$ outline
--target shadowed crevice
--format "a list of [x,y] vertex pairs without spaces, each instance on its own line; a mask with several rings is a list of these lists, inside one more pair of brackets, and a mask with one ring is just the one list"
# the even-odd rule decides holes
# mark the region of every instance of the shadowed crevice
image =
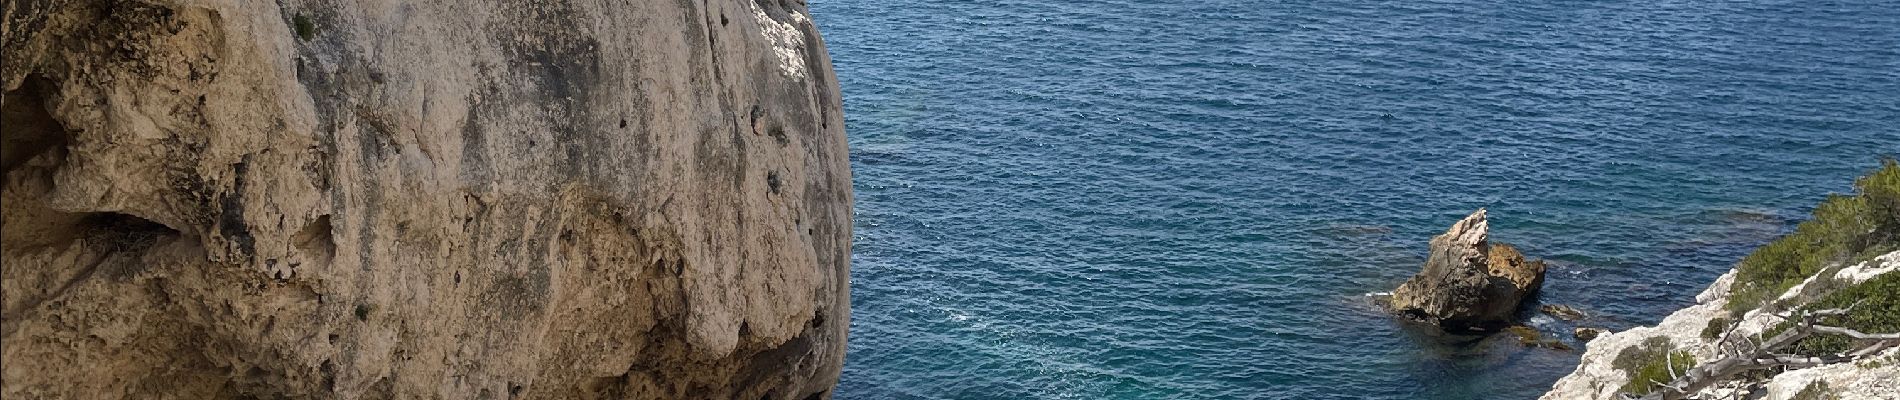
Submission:
[[0,125],[6,128],[0,131],[0,171],[10,172],[27,161],[54,148],[63,147],[70,136],[64,126],[51,115],[47,108],[46,99],[56,88],[42,76],[29,76],[20,87],[4,93],[4,100],[0,100]]

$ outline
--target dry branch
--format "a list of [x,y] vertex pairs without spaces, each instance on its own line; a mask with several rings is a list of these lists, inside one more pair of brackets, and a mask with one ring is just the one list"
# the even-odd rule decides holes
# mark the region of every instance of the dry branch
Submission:
[[[1625,393],[1621,396],[1626,399],[1657,400],[1679,400],[1732,376],[1747,371],[1771,368],[1804,368],[1844,362],[1876,353],[1883,349],[1900,344],[1900,333],[1866,333],[1846,328],[1817,325],[1819,317],[1845,315],[1853,306],[1845,308],[1810,311],[1796,315],[1772,314],[1795,323],[1791,328],[1769,339],[1762,340],[1759,332],[1754,340],[1744,338],[1737,343],[1733,343],[1725,350],[1718,346],[1718,352],[1727,356],[1698,366],[1678,375],[1671,368],[1672,382],[1657,382],[1658,389],[1640,398]],[[1843,355],[1814,357],[1779,354],[1774,353],[1814,334],[1826,334],[1839,335],[1863,341],[1873,341],[1866,346]],[[1721,341],[1728,342],[1726,333]]]

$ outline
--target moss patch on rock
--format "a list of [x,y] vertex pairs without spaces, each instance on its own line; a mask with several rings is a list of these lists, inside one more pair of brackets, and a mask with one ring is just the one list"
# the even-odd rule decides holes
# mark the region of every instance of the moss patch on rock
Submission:
[[299,14],[293,17],[293,28],[297,37],[305,41],[308,41],[314,38],[316,32],[316,28],[313,21],[307,16]]

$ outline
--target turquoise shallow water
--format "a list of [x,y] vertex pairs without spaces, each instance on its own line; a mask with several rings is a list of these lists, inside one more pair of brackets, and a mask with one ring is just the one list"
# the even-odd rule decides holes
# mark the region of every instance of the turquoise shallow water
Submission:
[[[847,399],[1528,399],[1574,368],[1578,353],[1519,348],[1512,340],[1434,335],[1368,308],[1362,294],[1388,290],[1418,268],[1427,238],[1477,207],[1490,207],[1495,237],[1554,261],[1544,300],[1597,311],[1611,328],[1654,322],[1678,307],[1751,248],[1781,233],[1827,193],[1849,191],[1851,179],[1900,149],[1900,2],[1474,1],[968,1],[812,0],[844,90],[858,200],[850,352],[838,396]],[[1555,332],[1566,326],[1540,318],[1534,325]]]

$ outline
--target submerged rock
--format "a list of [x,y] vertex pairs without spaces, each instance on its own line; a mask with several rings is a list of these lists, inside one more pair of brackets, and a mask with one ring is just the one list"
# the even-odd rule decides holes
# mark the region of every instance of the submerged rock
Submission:
[[1566,305],[1556,304],[1544,304],[1539,307],[1539,311],[1558,319],[1568,321],[1578,321],[1587,318],[1588,314],[1575,308]]
[[1509,327],[1505,328],[1505,332],[1516,336],[1520,344],[1527,347],[1536,347],[1567,351],[1573,348],[1559,340],[1547,338],[1539,331],[1531,327],[1520,325],[1514,325]]
[[1544,262],[1537,260],[1527,260],[1512,246],[1502,243],[1492,243],[1488,238],[1488,223],[1485,210],[1481,209],[1456,223],[1446,232],[1433,238],[1430,243],[1430,254],[1421,271],[1392,291],[1391,306],[1396,312],[1438,325],[1448,330],[1492,330],[1511,323],[1522,301],[1536,292],[1542,285],[1545,269]]
[[0,399],[180,398],[715,399],[827,398],[841,371],[848,325],[852,187],[837,80],[804,1],[752,0],[591,2],[474,0],[333,2],[200,0],[9,0],[0,27],[4,163],[3,240],[4,352]]

